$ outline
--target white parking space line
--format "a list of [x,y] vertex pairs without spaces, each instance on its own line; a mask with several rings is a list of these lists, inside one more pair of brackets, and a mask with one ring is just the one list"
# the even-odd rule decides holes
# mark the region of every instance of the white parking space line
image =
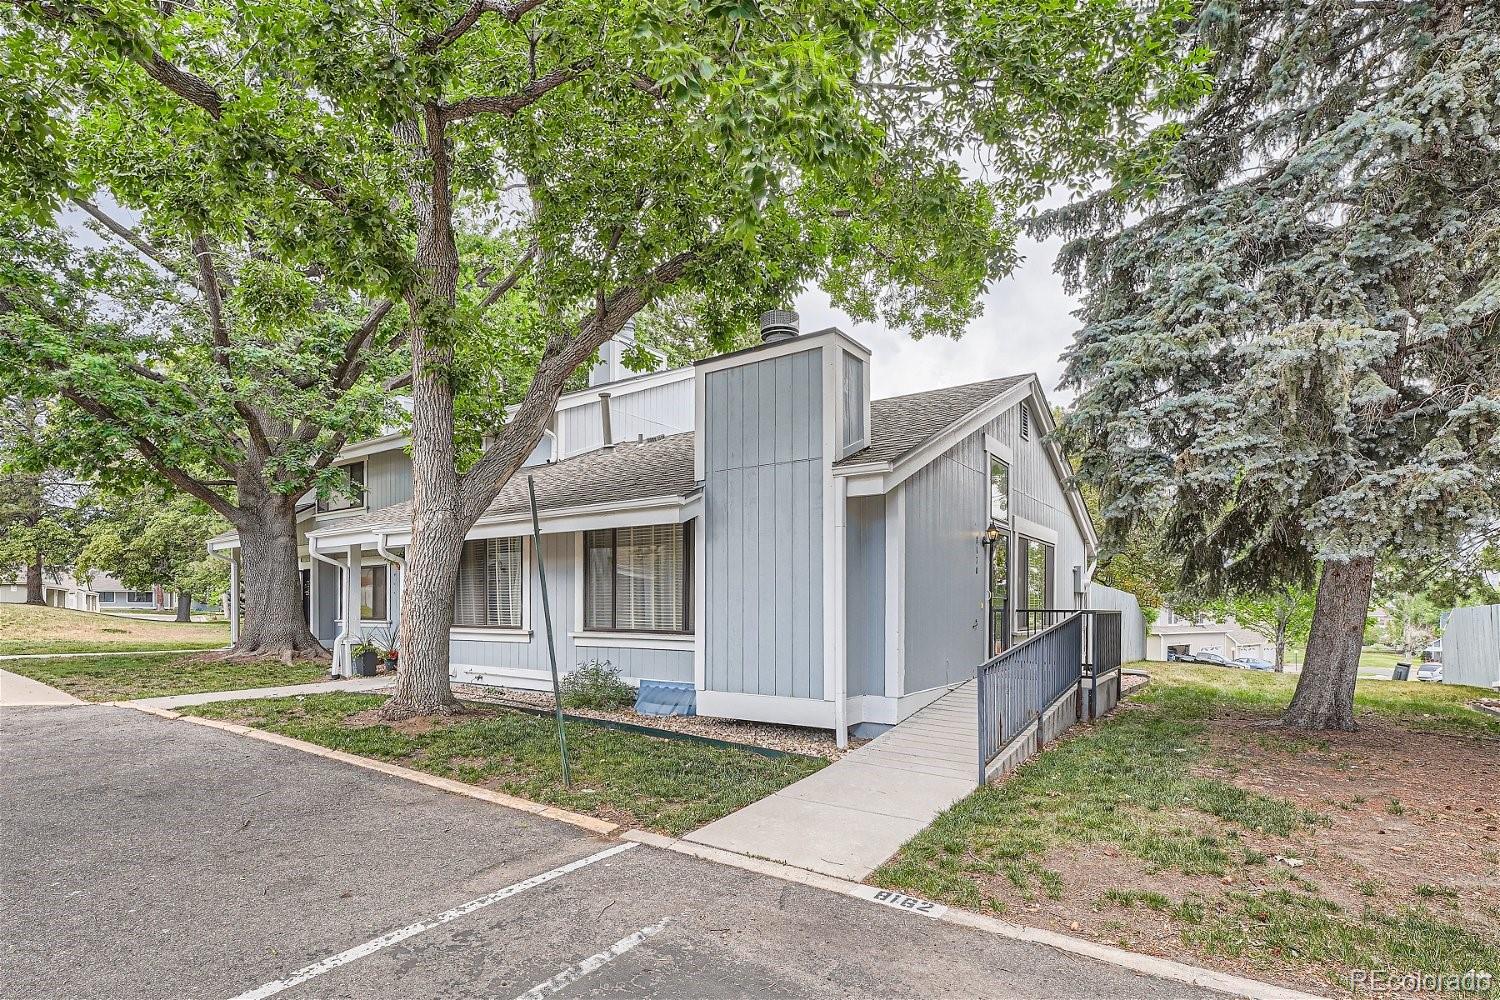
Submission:
[[232,1000],[262,1000],[428,930],[490,906],[496,903],[637,846],[634,842],[627,842],[524,880],[468,902],[430,918],[386,933],[376,938],[296,971],[286,978],[270,982],[237,996]]
[[655,924],[645,927],[618,941],[607,949],[586,958],[551,978],[537,984],[514,1000],[537,1000],[557,993],[573,983],[632,950],[639,945],[662,931],[671,920],[667,918]]

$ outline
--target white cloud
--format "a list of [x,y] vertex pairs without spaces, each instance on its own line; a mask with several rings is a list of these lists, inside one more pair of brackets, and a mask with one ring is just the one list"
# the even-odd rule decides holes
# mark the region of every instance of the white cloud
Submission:
[[1051,402],[1065,405],[1073,395],[1055,390],[1063,368],[1059,358],[1079,325],[1071,314],[1079,302],[1065,292],[1052,267],[1062,240],[1036,241],[1022,238],[1019,248],[1025,259],[1011,276],[996,284],[984,298],[984,312],[959,340],[933,337],[918,341],[877,324],[854,323],[845,313],[831,306],[824,292],[814,289],[795,300],[804,332],[836,325],[872,350],[872,395],[879,398],[1027,372],[1038,374]]

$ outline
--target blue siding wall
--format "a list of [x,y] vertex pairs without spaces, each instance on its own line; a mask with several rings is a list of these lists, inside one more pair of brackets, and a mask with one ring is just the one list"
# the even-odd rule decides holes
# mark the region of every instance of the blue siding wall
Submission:
[[978,539],[987,522],[987,464],[983,438],[987,432],[1012,450],[1012,514],[1057,532],[1052,607],[1070,608],[1080,606],[1073,589],[1073,567],[1085,565],[1084,536],[1068,509],[1065,490],[1040,441],[1040,427],[1033,416],[1030,440],[1020,440],[1018,409],[1013,407],[906,481],[906,572],[905,693],[969,679],[984,656],[987,636],[987,573]]
[[368,508],[373,510],[411,499],[413,491],[413,484],[410,458],[402,448],[370,455],[366,460],[366,491]]
[[885,497],[852,497],[848,501],[846,536],[847,564],[847,638],[848,694],[853,695],[885,695]]
[[704,435],[706,535],[706,687],[715,691],[820,699],[824,697],[823,650],[823,473],[821,348],[813,349],[706,374]]
[[[694,384],[691,378],[632,392],[611,399],[611,432],[616,442],[634,440],[639,435],[649,437],[693,430]],[[604,444],[599,404],[597,399],[589,403],[559,411],[558,423],[563,449],[561,457],[565,458],[597,449]],[[608,391],[610,386],[604,385],[598,389]]]
[[[577,534],[543,535],[543,546],[559,670],[565,674],[581,663],[606,660],[625,677],[690,682],[694,680],[692,649],[661,650],[607,646],[582,645],[569,634],[579,629],[576,591],[578,568]],[[453,676],[460,681],[485,680],[472,674],[488,671],[550,671],[539,577],[530,537],[524,540],[528,565],[528,600],[525,627],[532,633],[529,641],[487,641],[467,638],[451,640],[450,651]]]

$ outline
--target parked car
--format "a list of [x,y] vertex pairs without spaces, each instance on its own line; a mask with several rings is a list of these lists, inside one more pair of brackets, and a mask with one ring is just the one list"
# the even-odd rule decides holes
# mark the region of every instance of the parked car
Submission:
[[1443,682],[1443,665],[1439,662],[1425,661],[1419,665],[1416,676],[1417,681]]
[[1222,655],[1208,651],[1200,651],[1194,655],[1196,662],[1224,666],[1235,666]]
[[1236,665],[1245,669],[1261,671],[1274,671],[1274,664],[1268,661],[1252,657],[1245,656],[1243,657],[1236,657],[1233,662]]

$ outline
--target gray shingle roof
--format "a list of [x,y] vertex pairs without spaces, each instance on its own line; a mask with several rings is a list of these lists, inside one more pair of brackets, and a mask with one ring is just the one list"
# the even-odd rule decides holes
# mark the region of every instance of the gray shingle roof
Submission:
[[[600,449],[553,464],[522,470],[507,484],[487,510],[485,517],[501,517],[529,511],[527,473],[535,478],[538,508],[543,511],[602,503],[665,497],[686,497],[696,489],[692,433],[681,433],[653,440],[622,443],[611,449]],[[410,524],[412,516],[411,500],[379,509],[332,526],[339,534],[368,528]]]
[[[638,443],[626,441],[609,450],[597,450],[556,463],[527,470],[535,477],[539,510],[546,510],[661,497],[687,497],[695,488],[692,431]],[[881,461],[897,461],[996,396],[1031,377],[1020,375],[877,400],[871,402],[871,445],[837,464],[844,465]],[[413,506],[409,500],[319,528],[339,532],[410,524]],[[524,513],[529,507],[525,474],[519,474],[506,485],[484,516],[499,517]]]
[[897,462],[955,422],[1001,393],[1027,380],[1031,375],[1018,375],[1003,378],[871,401],[871,445],[837,463],[841,466],[874,462]]

